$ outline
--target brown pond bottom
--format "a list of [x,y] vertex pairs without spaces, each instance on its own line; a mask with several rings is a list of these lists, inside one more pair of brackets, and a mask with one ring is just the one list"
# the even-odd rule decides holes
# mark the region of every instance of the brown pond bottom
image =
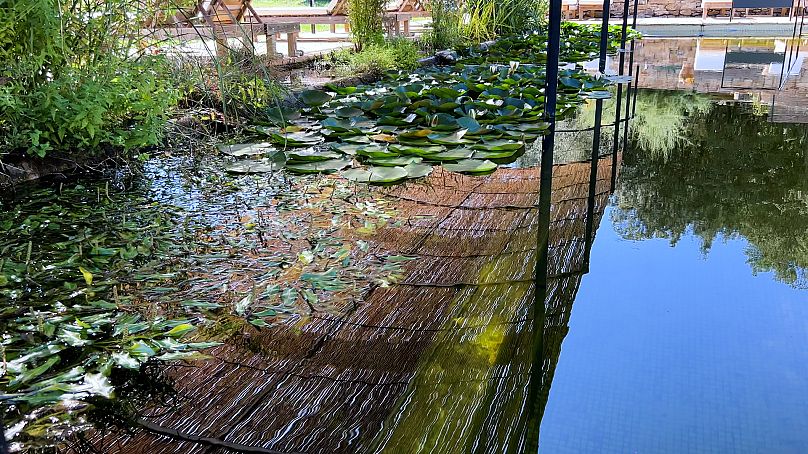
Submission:
[[[151,453],[299,452],[314,453],[377,452],[434,453],[502,452],[523,447],[527,437],[526,400],[536,334],[532,327],[538,223],[539,169],[502,169],[487,177],[469,177],[438,170],[425,181],[380,190],[380,195],[393,201],[400,223],[392,223],[372,236],[372,247],[410,257],[402,282],[373,290],[363,302],[336,316],[328,315],[292,320],[233,340],[208,352],[214,359],[173,366],[169,372],[180,394],[175,407],[142,409],[142,426],[131,433],[95,433],[89,437],[101,453]],[[612,158],[599,160],[595,210],[587,212],[590,163],[573,163],[554,166],[546,311],[540,399],[546,399],[580,279],[587,272],[585,227],[588,213],[597,227],[607,202]]]

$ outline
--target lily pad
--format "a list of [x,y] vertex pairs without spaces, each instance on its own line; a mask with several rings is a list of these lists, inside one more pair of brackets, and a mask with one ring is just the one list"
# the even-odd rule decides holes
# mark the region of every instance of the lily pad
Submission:
[[238,157],[260,155],[272,153],[278,151],[270,144],[265,142],[263,143],[231,144],[233,145],[223,144],[218,145],[217,148],[224,154],[231,156]]
[[444,152],[431,155],[425,156],[425,159],[432,161],[457,161],[469,158],[474,154],[474,150],[467,148],[456,148],[458,149],[449,150]]
[[300,93],[299,97],[301,101],[305,104],[310,107],[318,107],[330,101],[333,97],[327,93],[317,90],[305,90]]
[[408,165],[422,162],[422,158],[418,157],[410,156],[396,156],[398,157],[382,158],[372,158],[368,160],[369,163],[374,165],[387,167],[404,166]]
[[291,150],[286,152],[289,164],[295,164],[305,162],[318,162],[333,159],[339,159],[343,156],[339,154],[331,151],[323,150],[319,150],[315,148],[308,148],[310,149],[296,150]]
[[433,166],[429,164],[417,163],[412,163],[404,167],[404,170],[407,171],[408,177],[412,179],[425,177],[432,173],[433,169]]
[[518,141],[514,141],[503,139],[498,139],[496,140],[486,141],[472,145],[472,148],[476,150],[491,151],[495,151],[518,150],[524,147],[524,142]]
[[257,161],[251,160],[238,161],[227,166],[226,171],[231,173],[244,174],[271,173],[281,169],[285,166],[286,160],[282,153],[277,154],[281,158],[279,159]]
[[488,160],[466,159],[454,164],[444,164],[443,166],[445,169],[450,171],[473,175],[482,175],[491,173],[497,169],[497,164]]
[[472,143],[472,141],[464,139],[464,136],[467,131],[468,130],[463,129],[451,134],[429,134],[428,138],[430,142],[445,145],[456,145],[467,144]]
[[296,132],[294,133],[283,134],[277,133],[270,133],[269,136],[270,141],[279,145],[291,147],[306,147],[318,144],[323,141],[323,137],[317,134],[312,134],[300,132]]
[[292,173],[303,174],[330,173],[343,169],[351,165],[351,161],[344,159],[331,159],[326,161],[312,162],[297,164],[290,164],[285,168]]
[[408,178],[409,174],[403,167],[369,167],[366,169],[350,169],[341,173],[347,179],[358,182],[379,184],[399,182]]
[[359,116],[364,115],[364,111],[358,108],[351,106],[343,106],[334,110],[334,114],[338,117],[345,118],[350,118]]

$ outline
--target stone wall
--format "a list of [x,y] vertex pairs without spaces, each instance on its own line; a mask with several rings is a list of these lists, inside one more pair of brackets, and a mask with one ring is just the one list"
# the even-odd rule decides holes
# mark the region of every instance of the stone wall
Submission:
[[[638,7],[638,17],[693,17],[702,15],[701,0],[640,0]],[[618,17],[622,17],[624,2],[619,0],[612,0],[611,6],[612,16]],[[633,6],[632,4],[630,14],[633,14]]]

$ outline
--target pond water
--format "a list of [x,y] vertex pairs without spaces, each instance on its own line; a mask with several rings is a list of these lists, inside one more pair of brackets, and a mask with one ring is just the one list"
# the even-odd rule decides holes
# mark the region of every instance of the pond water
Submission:
[[[549,229],[539,220],[539,145],[489,176],[459,175],[438,168],[423,181],[370,189],[334,178],[226,174],[221,163],[202,154],[153,159],[141,174],[39,188],[27,187],[5,203],[0,225],[7,230],[22,218],[24,226],[0,240],[2,266],[14,265],[12,280],[44,263],[58,263],[58,273],[31,273],[20,293],[4,281],[0,315],[35,332],[46,332],[49,302],[71,307],[93,326],[63,324],[57,336],[84,347],[87,353],[51,366],[70,374],[77,366],[90,370],[110,346],[99,333],[121,326],[126,357],[116,357],[120,365],[155,357],[167,360],[141,374],[111,376],[125,405],[89,415],[112,427],[120,415],[135,419],[133,430],[90,431],[74,436],[67,450],[132,453],[321,452],[461,453],[476,452],[597,452],[802,452],[808,444],[808,407],[808,205],[808,65],[803,63],[808,44],[790,41],[646,40],[636,45],[641,89],[627,149],[613,161],[613,127],[604,128],[596,168],[591,163],[595,102],[589,101],[557,134]],[[541,241],[550,244],[546,280],[535,280]],[[121,299],[135,308],[124,318],[106,313]],[[615,121],[613,99],[604,105],[603,123]],[[187,337],[168,334],[188,324],[198,327]],[[63,216],[61,229],[51,226],[54,216]]]
[[[634,147],[626,151],[618,185],[592,247],[590,272],[583,278],[560,355],[541,428],[539,453],[706,452],[803,452],[808,444],[808,410],[804,404],[808,385],[808,242],[808,116],[808,75],[802,52],[789,70],[780,71],[787,41],[647,40],[640,44],[639,56],[644,72],[640,86],[717,93],[719,105],[706,106],[701,113],[673,108],[648,112],[680,125],[672,141],[657,141],[640,133]],[[652,94],[669,106],[677,105],[678,92]],[[741,51],[747,56],[738,60],[729,53]]]

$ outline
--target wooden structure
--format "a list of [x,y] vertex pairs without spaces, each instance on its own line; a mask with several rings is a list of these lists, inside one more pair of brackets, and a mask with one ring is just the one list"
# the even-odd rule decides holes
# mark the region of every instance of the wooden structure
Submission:
[[[336,26],[340,24],[344,26],[346,32],[350,31],[348,16],[347,0],[333,0],[325,7],[287,7],[257,8],[253,13],[264,23],[270,23],[288,22],[306,24],[311,24],[311,32],[315,32],[317,24],[329,24],[331,33],[336,33]],[[394,34],[402,34],[409,35],[410,31],[410,22],[413,17],[429,15],[421,0],[395,0],[387,4],[385,15],[385,22],[393,23]]]
[[144,31],[147,35],[160,39],[176,39],[183,41],[202,39],[215,39],[217,56],[225,54],[227,49],[227,39],[232,38],[242,39],[247,46],[252,46],[260,35],[265,35],[267,55],[273,58],[277,56],[277,38],[283,32],[287,37],[288,56],[293,57],[298,56],[297,41],[300,30],[300,24],[293,21],[266,23],[262,21],[251,4],[251,0],[200,0],[194,9],[188,10],[180,10],[169,23]]
[[562,14],[567,18],[576,18],[580,20],[583,20],[586,13],[589,12],[591,17],[594,17],[594,12],[603,12],[603,0],[562,0]]
[[[710,10],[728,11],[730,19],[732,19],[736,9],[743,9],[747,17],[752,9],[753,8],[735,8],[736,1],[730,0],[702,0],[702,18],[706,19]],[[786,2],[786,5],[790,3],[791,7],[775,6],[777,7],[762,8],[769,11],[770,15],[774,15],[775,10],[783,10],[787,9],[789,13],[789,18],[793,18],[797,10],[800,6],[801,0],[791,0],[790,2]]]

